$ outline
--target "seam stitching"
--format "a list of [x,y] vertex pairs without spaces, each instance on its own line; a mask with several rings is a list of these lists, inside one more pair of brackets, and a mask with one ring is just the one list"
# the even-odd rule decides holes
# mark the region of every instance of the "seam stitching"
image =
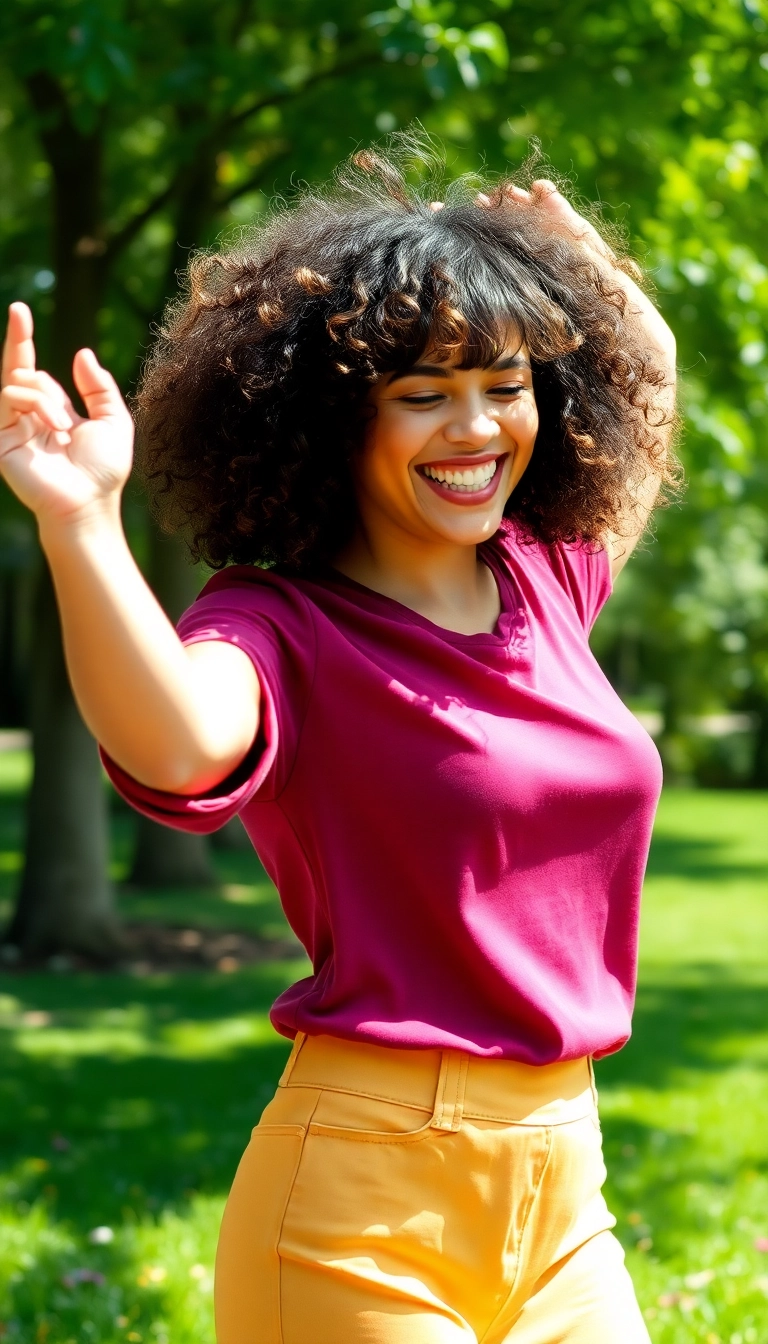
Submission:
[[553,1149],[553,1138],[552,1127],[548,1126],[545,1130],[547,1147],[546,1154],[538,1179],[530,1195],[520,1223],[520,1232],[518,1240],[518,1249],[514,1275],[506,1299],[483,1334],[478,1340],[478,1344],[484,1344],[497,1321],[501,1318],[513,1296],[520,1279],[524,1244],[531,1213],[541,1190],[550,1162]]
[[[488,1113],[473,1109],[462,1108],[462,1118],[467,1120],[478,1119],[490,1121],[502,1125],[517,1125],[530,1128],[555,1128],[589,1118],[593,1109],[591,1105],[587,1109],[575,1115],[569,1115],[561,1120],[542,1121],[531,1118],[517,1119],[497,1113]],[[429,1107],[423,1103],[396,1098],[386,1095],[362,1090],[337,1087],[323,1083],[301,1082],[289,1081],[285,1086],[292,1088],[301,1088],[313,1090],[320,1087],[322,1091],[354,1097],[358,1096],[373,1100],[382,1101],[406,1109],[419,1110],[429,1114]]]
[[387,1102],[408,1109],[420,1110],[427,1114],[432,1114],[430,1107],[426,1105],[372,1092],[332,1086],[321,1082],[314,1083],[310,1082],[299,1082],[289,1081],[286,1086],[292,1088],[301,1088],[313,1090],[319,1088],[324,1092],[332,1092],[336,1094],[354,1097],[359,1096],[374,1100]]
[[278,1344],[286,1344],[283,1329],[283,1314],[282,1310],[283,1294],[283,1262],[280,1249],[285,1221],[303,1156],[312,1119],[320,1099],[319,1089],[314,1105],[306,1122],[298,1156],[286,1198],[276,1240],[275,1249],[278,1265]]

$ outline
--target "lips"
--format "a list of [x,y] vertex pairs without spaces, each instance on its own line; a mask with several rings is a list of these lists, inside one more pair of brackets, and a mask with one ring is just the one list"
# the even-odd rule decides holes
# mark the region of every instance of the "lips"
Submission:
[[442,497],[452,503],[464,505],[484,503],[495,495],[502,472],[505,455],[495,455],[482,458],[449,459],[445,461],[422,464],[415,469],[429,487]]

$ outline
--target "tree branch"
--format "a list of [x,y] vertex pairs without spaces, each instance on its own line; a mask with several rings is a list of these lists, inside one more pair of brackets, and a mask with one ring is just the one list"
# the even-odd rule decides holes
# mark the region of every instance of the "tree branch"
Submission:
[[348,61],[315,73],[294,89],[289,89],[264,96],[240,111],[231,115],[218,124],[217,133],[234,129],[242,124],[258,112],[269,107],[280,106],[295,99],[326,80],[340,77],[378,62],[379,58],[373,51],[356,56]]
[[[269,107],[280,106],[298,99],[305,93],[327,80],[338,78],[376,63],[379,58],[375,52],[367,52],[311,75],[299,87],[266,95],[238,112],[222,119],[205,138],[197,148],[201,151],[206,144],[219,144],[222,136],[234,131],[256,113]],[[159,192],[108,241],[105,257],[111,261],[130,244],[149,220],[170,202],[179,189],[184,179],[186,168],[182,168],[163,190]],[[230,195],[217,202],[217,207],[224,206],[253,187],[244,184],[235,189]]]
[[111,261],[130,244],[147,222],[173,198],[183,177],[182,170],[135,215],[109,239],[105,255]]
[[269,170],[287,158],[291,152],[293,145],[286,145],[284,149],[269,156],[249,178],[239,184],[226,194],[218,195],[215,200],[215,206],[217,210],[225,209],[235,200],[259,188]]

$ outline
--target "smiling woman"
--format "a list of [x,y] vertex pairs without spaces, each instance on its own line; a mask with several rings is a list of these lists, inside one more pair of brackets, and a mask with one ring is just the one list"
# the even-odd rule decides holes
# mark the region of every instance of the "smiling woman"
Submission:
[[[636,513],[637,488],[643,481],[675,478],[669,442],[675,343],[629,274],[635,268],[617,258],[547,182],[528,193],[503,180],[479,195],[476,177],[451,183],[440,211],[430,208],[435,186],[410,187],[405,171],[409,154],[436,168],[434,151],[409,141],[399,154],[359,153],[324,192],[308,191],[233,246],[192,260],[186,296],[171,308],[136,398],[141,464],[168,527],[188,526],[195,552],[212,564],[268,562],[306,573],[333,558],[355,530],[353,475],[373,399],[384,407],[379,381],[433,364],[432,381],[450,364],[461,370],[485,370],[524,344],[531,362],[526,391],[534,390],[540,416],[535,455],[504,509],[530,536],[545,540],[601,541],[608,533],[637,534],[645,520]],[[520,396],[518,371],[506,400]],[[411,393],[428,406],[424,392],[411,383]]]
[[453,185],[442,203],[410,186],[397,155],[358,154],[326,192],[304,194],[237,247],[193,260],[187,294],[171,311],[136,396],[144,470],[169,525],[187,528],[195,551],[219,569],[173,631],[136,567],[122,533],[119,496],[130,466],[130,422],[112,379],[89,352],[79,352],[73,372],[90,414],[83,420],[50,377],[35,370],[30,312],[14,304],[6,343],[0,418],[0,469],[35,514],[54,577],[73,687],[115,785],[138,811],[178,828],[208,833],[239,813],[313,966],[272,1005],[272,1024],[295,1043],[288,1065],[241,1161],[224,1217],[217,1263],[216,1314],[222,1344],[648,1344],[601,1187],[604,1175],[591,1060],[619,1049],[628,1038],[635,985],[639,896],[661,772],[655,746],[609,685],[588,647],[589,632],[670,468],[675,343],[658,313],[595,231],[548,182]]

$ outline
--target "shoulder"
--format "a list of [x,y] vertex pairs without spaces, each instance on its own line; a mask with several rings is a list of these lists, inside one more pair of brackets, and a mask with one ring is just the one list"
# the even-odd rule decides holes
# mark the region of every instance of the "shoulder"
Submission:
[[193,604],[182,619],[204,613],[211,614],[217,611],[243,614],[243,618],[285,618],[292,615],[295,619],[311,619],[308,602],[299,582],[275,571],[252,566],[228,566],[214,574],[207,581]]
[[574,608],[584,628],[589,631],[612,591],[610,556],[605,547],[581,542],[561,542],[547,543],[529,538],[513,519],[505,519],[494,541],[502,561],[518,580],[525,575],[532,581],[554,586],[556,591],[562,593]]
[[231,566],[217,572],[208,580],[195,601],[183,614],[178,624],[178,633],[184,642],[223,638],[242,646],[252,654],[268,645],[302,663],[314,657],[315,630],[311,604],[297,581],[272,571],[250,566]]

